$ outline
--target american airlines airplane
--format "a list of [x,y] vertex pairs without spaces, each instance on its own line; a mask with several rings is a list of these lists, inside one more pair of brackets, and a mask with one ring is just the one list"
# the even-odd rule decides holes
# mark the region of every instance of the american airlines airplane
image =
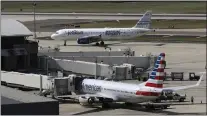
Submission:
[[120,82],[110,81],[91,79],[84,79],[81,84],[82,89],[85,94],[81,95],[77,95],[76,98],[80,100],[79,101],[81,105],[91,105],[97,101],[100,103],[102,103],[102,107],[107,107],[109,106],[108,102],[124,102],[128,104],[143,103],[143,102],[154,101],[157,99],[163,90],[170,90],[174,91],[191,88],[194,87],[199,86],[203,77],[203,74],[201,77],[198,82],[194,85],[184,86],[171,87],[163,88],[164,69],[165,53],[161,53],[158,57],[153,70],[150,75],[149,79],[145,82],[140,84],[132,84]]
[[56,31],[57,32],[51,35],[51,39],[64,41],[64,46],[66,46],[66,41],[72,39],[77,39],[77,43],[80,44],[88,44],[96,42],[96,45],[99,46],[99,45],[103,46],[104,44],[104,40],[113,39],[130,39],[135,38],[142,35],[146,34],[148,32],[153,32],[156,30],[151,29],[151,15],[152,17],[151,11],[147,11],[143,16],[136,24],[135,26],[128,28],[88,28],[76,29],[78,28],[72,29],[63,29]]

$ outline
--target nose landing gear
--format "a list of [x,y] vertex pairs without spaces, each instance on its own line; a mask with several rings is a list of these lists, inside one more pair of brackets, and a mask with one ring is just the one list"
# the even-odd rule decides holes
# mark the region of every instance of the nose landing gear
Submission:
[[102,40],[100,43],[101,46],[104,46],[104,42]]
[[64,46],[66,46],[66,42],[68,41],[64,40]]

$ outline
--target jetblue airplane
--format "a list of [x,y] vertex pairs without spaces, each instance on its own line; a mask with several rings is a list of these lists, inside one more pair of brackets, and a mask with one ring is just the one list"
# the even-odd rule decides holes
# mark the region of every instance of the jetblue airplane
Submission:
[[82,89],[84,93],[83,95],[76,95],[76,97],[79,101],[81,105],[92,105],[93,103],[97,103],[96,100],[99,103],[102,103],[102,107],[107,107],[109,106],[108,102],[124,102],[130,104],[137,103],[141,103],[151,101],[155,101],[159,96],[163,90],[170,90],[174,91],[191,88],[194,87],[199,86],[203,77],[203,74],[201,77],[198,82],[194,85],[184,86],[171,87],[163,88],[164,69],[165,53],[161,53],[158,57],[153,70],[150,75],[149,79],[145,82],[140,84],[132,84],[120,82],[110,81],[91,79],[84,79],[81,84]]
[[51,39],[64,41],[64,46],[66,46],[66,41],[72,39],[77,39],[77,43],[80,44],[88,44],[96,42],[96,45],[99,46],[99,45],[103,46],[104,44],[104,40],[111,39],[130,39],[135,38],[142,35],[146,34],[146,32],[153,32],[156,30],[151,29],[151,18],[152,14],[151,11],[147,11],[143,16],[136,24],[135,26],[128,28],[88,28],[76,29],[78,28],[72,29],[63,29],[56,31],[57,32],[51,35]]

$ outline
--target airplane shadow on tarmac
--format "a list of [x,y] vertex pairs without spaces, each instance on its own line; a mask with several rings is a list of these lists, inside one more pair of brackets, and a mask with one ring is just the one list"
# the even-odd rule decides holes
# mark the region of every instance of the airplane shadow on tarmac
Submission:
[[126,109],[130,110],[139,111],[145,113],[143,112],[150,113],[155,113],[163,115],[201,115],[204,113],[180,113],[171,111],[167,111],[167,109],[175,109],[174,107],[170,106],[169,108],[165,109],[155,109],[157,110],[146,109],[135,105],[129,106],[124,105],[126,104],[113,103],[111,105],[110,103],[110,108],[105,109],[98,107],[92,107],[96,109],[94,109],[86,111],[73,114],[74,115],[82,115],[92,113],[104,111],[108,111],[118,109]]
[[[67,46],[73,46],[86,47],[107,47],[111,45],[122,44],[120,42],[118,43],[105,44],[104,46],[98,46],[94,44],[80,44],[66,45]],[[63,46],[65,45],[61,45],[59,46]]]
[[[96,108],[91,110],[86,111],[73,114],[74,115],[81,115],[93,113],[98,112],[104,111],[108,111],[118,109],[126,109],[130,110],[139,111],[145,113],[143,112],[150,113],[155,113],[167,115],[185,115],[183,114],[195,115],[202,114],[200,113],[180,113],[169,111],[164,110],[166,109],[159,109],[153,110],[145,109],[140,107],[134,106],[136,105],[128,106],[127,106],[124,104],[112,103],[114,104],[110,104],[110,108],[105,109],[98,107],[94,107],[92,108]],[[176,109],[171,107],[169,108],[167,109]]]
[[[124,42],[118,42],[116,43],[108,43],[103,46],[98,46],[94,44],[84,44],[86,45],[82,44],[68,45],[65,46],[72,46],[87,47],[103,47],[104,48],[112,46],[150,46],[148,45],[153,46],[161,46],[166,45],[164,44],[161,45],[160,43],[156,44],[151,45],[153,44],[140,44],[136,43],[126,44],[127,42],[122,43]],[[59,46],[63,46],[65,45],[61,45]]]
[[[108,43],[103,46],[97,46],[95,43],[91,44],[84,44],[86,45],[82,44],[83,45],[79,44],[71,45],[65,45],[68,46],[73,46],[88,47],[103,47],[118,46],[150,46],[148,45],[155,46],[161,46],[166,45],[166,43],[162,43],[152,42],[149,43],[157,43],[155,44],[151,45],[153,44],[149,44],[145,43],[144,45],[142,42],[139,42],[143,44],[141,44],[140,44],[136,42],[137,43],[131,43],[134,41],[121,41],[120,39],[120,42],[112,43]],[[35,39],[42,41],[40,40],[44,40],[55,41],[48,36],[44,37],[39,37]],[[60,45],[58,46],[65,46],[62,44]],[[131,42],[130,44],[125,44],[128,43]],[[112,41],[107,41],[110,42],[114,42]]]

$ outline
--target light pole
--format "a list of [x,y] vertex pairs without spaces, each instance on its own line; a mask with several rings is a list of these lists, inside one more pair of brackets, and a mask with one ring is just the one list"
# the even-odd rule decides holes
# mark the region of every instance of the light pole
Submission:
[[36,24],[35,13],[36,3],[34,1],[33,6],[34,18],[34,38],[36,42]]

